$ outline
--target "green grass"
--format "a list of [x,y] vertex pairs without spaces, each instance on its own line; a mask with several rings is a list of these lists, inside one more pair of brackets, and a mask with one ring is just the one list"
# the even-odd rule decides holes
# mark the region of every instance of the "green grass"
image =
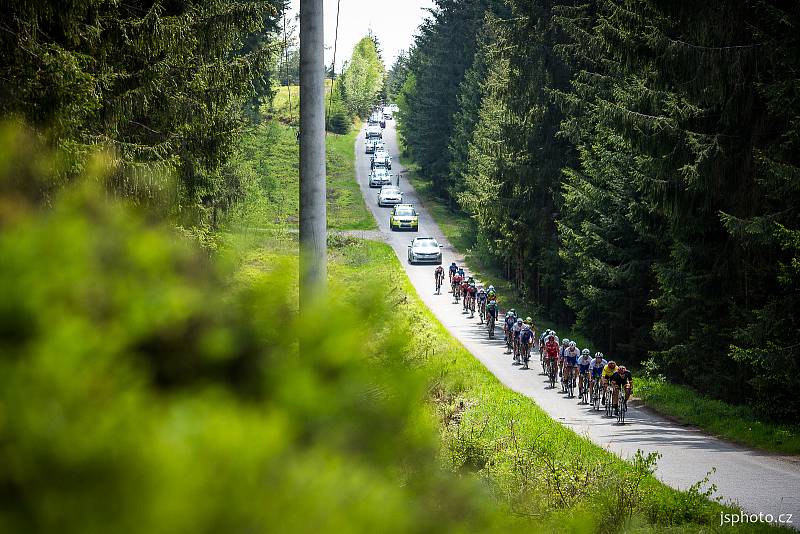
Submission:
[[[299,113],[300,93],[298,84],[289,86],[275,86],[275,95],[271,103],[265,106],[262,110],[264,115],[271,119],[275,119],[285,124],[290,124],[296,126],[299,124]],[[332,81],[326,78],[325,83],[326,107],[327,109],[328,100]]]
[[768,451],[792,454],[800,454],[800,428],[769,423],[759,420],[749,406],[736,406],[704,396],[687,387],[669,383],[663,380],[650,378],[636,378],[636,395],[649,407],[660,413],[697,427],[718,436],[740,444]]
[[332,230],[366,230],[376,228],[375,220],[366,206],[357,181],[355,177],[355,139],[359,132],[359,128],[354,128],[348,135],[340,135],[329,133],[327,137],[328,201],[328,227]]
[[[229,216],[226,226],[227,233],[236,235],[235,240],[260,239],[261,234],[267,234],[279,242],[295,242],[299,221],[299,147],[294,128],[274,120],[269,120],[253,128],[242,140],[237,165],[246,176],[245,199]],[[375,223],[363,200],[355,175],[355,156],[354,147],[357,130],[348,135],[327,134],[327,193],[328,227],[332,230],[358,230],[375,228]]]

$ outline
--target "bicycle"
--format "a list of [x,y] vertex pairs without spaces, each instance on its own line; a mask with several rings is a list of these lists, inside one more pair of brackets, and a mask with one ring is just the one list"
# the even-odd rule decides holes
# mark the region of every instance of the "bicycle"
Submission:
[[558,368],[554,360],[550,359],[549,362],[548,377],[549,375],[550,387],[551,389],[555,389],[555,385],[557,376],[557,372]]
[[441,294],[441,289],[443,282],[443,276],[438,276],[438,274],[435,278],[436,294],[439,295]]
[[588,370],[580,373],[579,384],[579,395],[581,398],[581,403],[586,405],[589,404],[589,375]]
[[485,319],[486,319],[486,305],[485,301],[480,301],[478,305],[478,309],[479,317],[480,324],[483,324]]
[[520,341],[520,347],[523,364],[523,369],[529,369],[528,365],[530,357],[530,343],[524,341]]
[[612,391],[609,385],[607,385],[605,393],[604,401],[605,415],[607,417],[612,417],[614,408]]
[[490,314],[487,319],[488,338],[490,339],[494,339],[495,333],[495,321],[494,316]]
[[598,379],[592,379],[591,388],[591,393],[592,405],[593,409],[599,411],[600,407],[601,394],[600,393],[600,384]]
[[619,387],[620,391],[618,392],[617,415],[617,423],[621,425],[625,423],[625,417],[627,410],[627,406],[626,393],[624,389],[620,388]]
[[470,312],[470,318],[474,318],[475,313],[476,309],[476,298],[474,295],[470,295],[468,307]]
[[574,396],[573,367],[569,366],[565,366],[563,373],[565,381],[565,389],[568,398],[573,398]]

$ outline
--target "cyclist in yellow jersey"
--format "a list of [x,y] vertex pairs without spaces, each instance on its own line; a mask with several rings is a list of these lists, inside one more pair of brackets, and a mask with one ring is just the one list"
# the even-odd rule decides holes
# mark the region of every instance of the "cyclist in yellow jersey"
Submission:
[[605,402],[606,389],[607,387],[609,378],[617,371],[617,367],[615,361],[609,361],[602,371],[601,376],[601,389],[603,398],[603,402]]

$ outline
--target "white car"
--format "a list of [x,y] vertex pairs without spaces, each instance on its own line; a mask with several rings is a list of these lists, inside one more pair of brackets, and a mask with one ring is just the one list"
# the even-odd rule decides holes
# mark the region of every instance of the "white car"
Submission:
[[371,166],[373,169],[384,168],[391,170],[392,166],[391,158],[387,152],[376,152],[371,159]]
[[408,262],[411,264],[425,262],[440,264],[442,263],[442,254],[441,249],[442,245],[439,245],[435,238],[431,237],[418,237],[413,239],[408,247]]
[[392,111],[394,113],[395,113],[399,112],[399,106],[396,104],[390,104],[389,107]]
[[399,187],[392,185],[387,185],[382,187],[378,195],[378,205],[382,207],[385,206],[391,206],[401,204],[403,193],[401,192]]
[[365,137],[368,139],[375,138],[382,139],[382,130],[380,125],[370,124],[366,130]]
[[392,185],[392,176],[386,168],[375,168],[371,173],[369,179],[369,187],[381,187],[387,185]]
[[366,154],[373,154],[380,151],[385,151],[385,146],[384,142],[380,139],[368,139],[366,142]]
[[389,106],[385,106],[382,111],[384,119],[387,120],[392,120],[393,116],[393,112],[391,108]]

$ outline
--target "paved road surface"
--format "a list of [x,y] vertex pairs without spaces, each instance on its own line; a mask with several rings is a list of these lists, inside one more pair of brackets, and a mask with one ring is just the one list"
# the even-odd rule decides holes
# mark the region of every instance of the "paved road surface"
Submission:
[[[751,451],[711,437],[631,406],[624,426],[617,425],[615,420],[610,420],[547,387],[544,377],[538,374],[538,357],[529,372],[511,365],[511,356],[505,355],[502,339],[489,341],[477,319],[468,320],[448,294],[434,295],[433,266],[411,265],[406,261],[408,244],[415,235],[436,237],[444,246],[444,267],[454,261],[463,265],[463,257],[451,246],[418,198],[411,185],[401,177],[400,183],[405,202],[415,204],[420,217],[420,234],[391,232],[388,225],[389,209],[376,206],[377,190],[368,187],[369,157],[364,151],[364,137],[362,133],[356,142],[357,178],[368,205],[375,216],[385,241],[392,246],[421,298],[446,328],[464,344],[466,348],[508,387],[533,399],[555,419],[622,457],[630,457],[639,449],[648,452],[658,450],[663,456],[658,464],[657,477],[674,488],[685,489],[703,478],[714,466],[717,472],[710,477],[724,501],[732,501],[751,513],[794,513],[793,527],[800,528],[800,458],[784,457]],[[383,137],[394,160],[392,172],[397,175],[403,172],[398,160],[398,147],[394,121],[389,121]]]

